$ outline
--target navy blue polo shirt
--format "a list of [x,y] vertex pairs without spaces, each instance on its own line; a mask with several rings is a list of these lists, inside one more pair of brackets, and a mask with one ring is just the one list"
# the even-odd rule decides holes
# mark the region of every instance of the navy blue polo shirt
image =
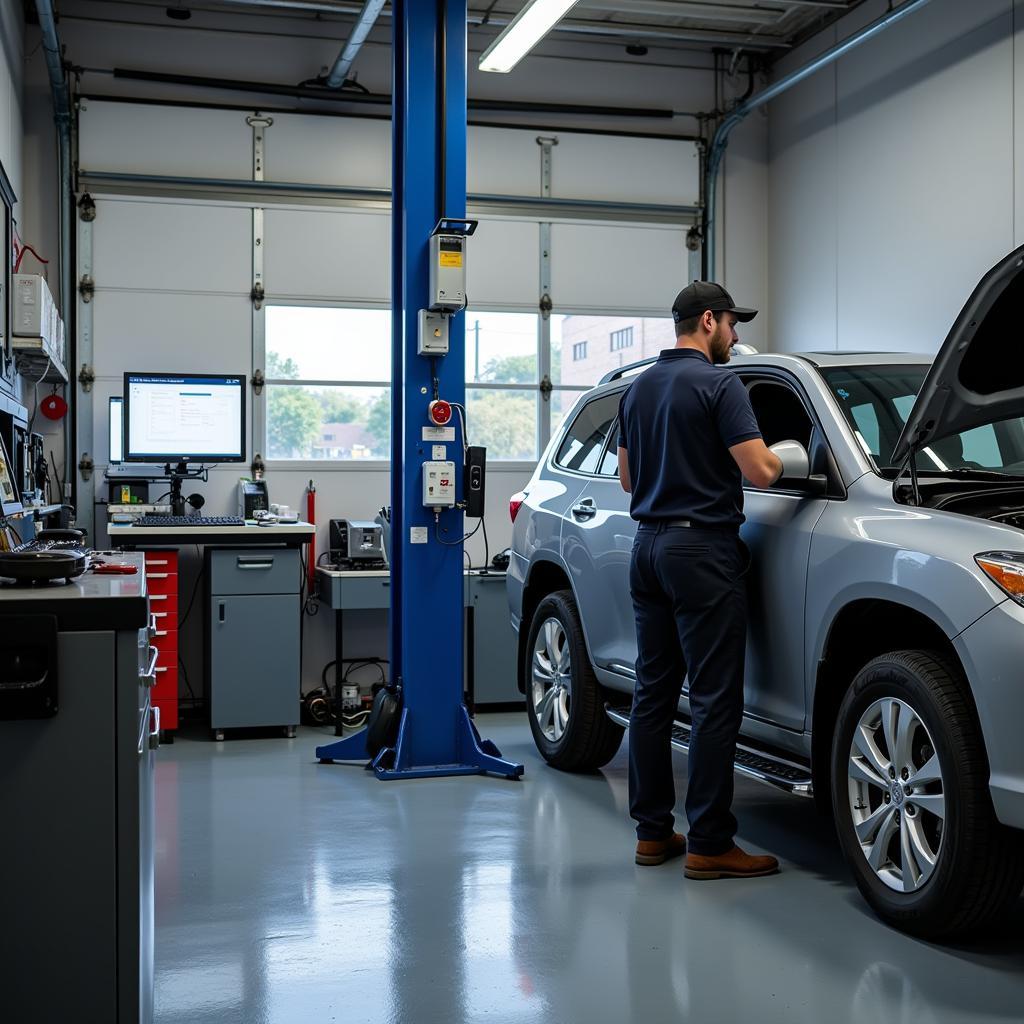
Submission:
[[641,523],[684,518],[697,525],[737,527],[744,521],[742,475],[728,448],[761,435],[746,389],[734,372],[711,363],[703,353],[693,349],[675,348],[662,351],[657,362],[637,377],[620,403],[618,446],[626,448],[632,486],[630,515]]

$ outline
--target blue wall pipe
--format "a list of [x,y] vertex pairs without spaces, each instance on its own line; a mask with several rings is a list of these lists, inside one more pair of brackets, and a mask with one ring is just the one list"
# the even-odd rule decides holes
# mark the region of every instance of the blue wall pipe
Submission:
[[746,119],[750,113],[799,83],[926,4],[930,0],[908,0],[903,5],[887,13],[845,40],[834,46],[801,68],[781,78],[734,109],[720,123],[714,135],[710,146],[705,174],[706,212],[704,226],[705,253],[704,274],[707,279],[714,279],[716,271],[715,223],[717,208],[717,186],[721,163],[732,130]]

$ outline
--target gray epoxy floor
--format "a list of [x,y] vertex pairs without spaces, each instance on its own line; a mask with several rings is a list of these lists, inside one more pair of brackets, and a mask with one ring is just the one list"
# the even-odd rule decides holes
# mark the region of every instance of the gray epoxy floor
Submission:
[[[685,881],[679,861],[651,869],[632,865],[633,836],[626,809],[625,746],[601,774],[571,777],[548,769],[536,753],[522,714],[480,715],[480,731],[527,768],[522,782],[477,778],[381,783],[357,767],[318,765],[312,750],[328,733],[300,728],[297,738],[237,739],[214,745],[200,732],[161,749],[158,759],[156,1002],[158,1023],[381,1024],[703,1022],[922,1024],[1024,1020],[1024,903],[1006,929],[980,944],[950,948],[931,946],[888,929],[869,913],[846,875],[827,823],[806,803],[738,779],[736,807],[743,841],[751,850],[769,850],[782,857],[784,872],[770,879],[707,883]],[[675,758],[679,791],[685,783],[685,758]]]

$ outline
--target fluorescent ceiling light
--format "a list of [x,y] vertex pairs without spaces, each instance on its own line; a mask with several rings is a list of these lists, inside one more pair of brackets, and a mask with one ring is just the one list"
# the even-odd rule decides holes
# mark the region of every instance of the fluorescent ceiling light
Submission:
[[481,57],[478,66],[481,71],[507,73],[529,52],[579,0],[529,0],[525,7],[488,48]]

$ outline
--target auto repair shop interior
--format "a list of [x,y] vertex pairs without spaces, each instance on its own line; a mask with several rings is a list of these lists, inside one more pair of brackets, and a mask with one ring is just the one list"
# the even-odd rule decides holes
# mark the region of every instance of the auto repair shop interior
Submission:
[[[1024,617],[1024,370],[1015,313],[1024,291],[1024,68],[1016,48],[1021,0],[0,0],[0,810],[0,1017],[7,1021],[190,1024],[731,1021],[943,1024],[1024,1019],[1024,713],[1019,653]],[[748,404],[783,473],[768,487],[741,479],[750,570],[728,578],[747,604],[742,720],[732,773],[738,845],[780,862],[758,878],[729,877],[723,859],[637,833],[630,811],[632,701],[641,671],[630,578],[636,451],[618,451],[621,400],[673,364],[675,296],[696,280],[727,288],[709,331],[734,307],[757,309],[713,378]],[[709,731],[681,658],[659,735],[676,784],[675,831],[686,834],[688,763]]]

